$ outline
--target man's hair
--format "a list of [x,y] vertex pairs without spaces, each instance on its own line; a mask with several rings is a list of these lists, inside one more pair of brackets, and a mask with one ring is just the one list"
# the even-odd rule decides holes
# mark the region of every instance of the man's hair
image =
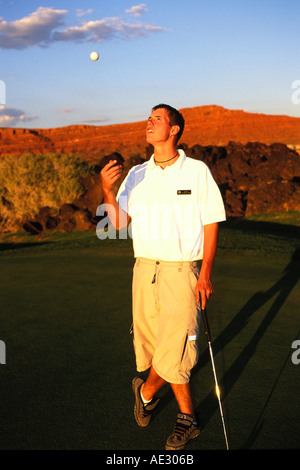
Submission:
[[178,142],[182,135],[184,128],[185,122],[183,117],[181,113],[176,109],[169,105],[165,104],[159,104],[155,106],[151,109],[154,111],[160,108],[164,108],[168,113],[169,121],[171,126],[178,125],[180,129],[176,136],[177,138],[176,144]]

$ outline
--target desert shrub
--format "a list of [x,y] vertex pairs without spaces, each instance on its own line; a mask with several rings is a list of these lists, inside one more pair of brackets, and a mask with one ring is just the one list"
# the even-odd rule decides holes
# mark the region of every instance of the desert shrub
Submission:
[[80,178],[86,176],[89,171],[89,166],[87,162],[73,155],[57,154],[53,153],[36,155],[28,153],[19,157],[7,156],[0,159],[0,229],[7,227],[12,228],[19,225],[20,221],[34,217],[42,207],[50,207],[54,214],[62,204],[71,202],[82,195],[84,188],[80,182]]

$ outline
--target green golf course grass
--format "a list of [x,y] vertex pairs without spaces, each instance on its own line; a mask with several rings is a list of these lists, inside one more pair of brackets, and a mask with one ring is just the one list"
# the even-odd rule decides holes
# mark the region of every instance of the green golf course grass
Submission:
[[[133,261],[132,242],[129,238],[124,240],[99,240],[94,232],[75,232],[67,234],[54,233],[37,239],[20,234],[3,237],[0,246],[0,338],[6,346],[6,364],[0,364],[0,449],[5,450],[17,449],[52,450],[163,450],[167,438],[173,429],[178,409],[169,385],[160,391],[161,403],[147,429],[138,428],[133,415],[134,398],[131,387],[132,378],[136,375],[132,338],[129,332],[131,321],[131,284]],[[296,449],[300,447],[300,407],[299,403],[300,367],[292,362],[292,342],[300,338],[299,305],[300,232],[299,213],[229,221],[220,225],[219,245],[213,273],[214,293],[207,306],[214,355],[230,449]],[[188,444],[187,451],[225,449],[225,442],[206,339],[202,329],[199,338],[199,361],[193,372],[191,386],[196,409],[202,429],[200,436]]]

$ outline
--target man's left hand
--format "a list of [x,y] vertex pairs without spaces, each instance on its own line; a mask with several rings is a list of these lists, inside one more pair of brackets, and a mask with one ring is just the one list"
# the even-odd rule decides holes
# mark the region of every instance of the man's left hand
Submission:
[[210,278],[202,278],[200,275],[199,278],[197,282],[196,289],[195,288],[197,302],[201,301],[201,309],[205,309],[207,301],[212,294],[214,290]]

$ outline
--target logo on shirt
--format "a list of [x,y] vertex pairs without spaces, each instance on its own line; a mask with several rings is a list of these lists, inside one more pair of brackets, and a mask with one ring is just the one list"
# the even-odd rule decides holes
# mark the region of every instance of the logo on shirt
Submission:
[[185,189],[180,189],[182,190],[177,190],[177,195],[189,195],[191,194],[191,190],[187,189],[183,190]]

